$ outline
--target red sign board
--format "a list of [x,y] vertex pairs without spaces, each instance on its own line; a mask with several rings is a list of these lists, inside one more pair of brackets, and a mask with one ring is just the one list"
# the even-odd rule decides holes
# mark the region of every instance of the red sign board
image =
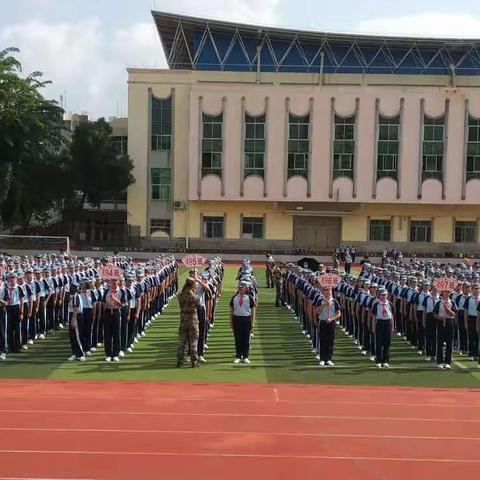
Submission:
[[113,265],[108,265],[100,267],[99,272],[102,278],[106,280],[119,279],[122,277],[123,273],[123,269],[117,266]]
[[335,288],[342,280],[341,276],[336,274],[329,273],[325,273],[319,277],[319,283],[322,288]]
[[437,289],[437,290],[442,291],[448,290],[449,291],[454,291],[457,286],[459,282],[456,278],[452,278],[445,277],[437,279],[432,282]]
[[207,262],[206,258],[196,254],[191,254],[184,257],[183,257],[182,261],[185,266],[189,268],[193,268],[202,266],[203,265]]

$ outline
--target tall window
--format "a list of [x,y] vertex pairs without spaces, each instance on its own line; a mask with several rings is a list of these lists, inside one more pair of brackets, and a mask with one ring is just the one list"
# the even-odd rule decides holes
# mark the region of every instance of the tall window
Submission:
[[308,177],[309,145],[309,127],[310,115],[300,116],[300,117],[290,114],[289,115],[289,126],[288,149],[288,178],[296,176]]
[[222,133],[223,113],[216,116],[203,113],[202,118],[202,177],[211,174],[221,176],[222,172],[222,152],[223,146]]
[[468,131],[466,171],[466,181],[473,179],[480,179],[480,119],[476,119],[470,116],[469,115],[468,124]]
[[334,150],[333,161],[333,179],[345,176],[353,179],[355,141],[355,115],[346,118],[335,115],[334,143],[333,152]]
[[263,227],[264,229],[263,221],[263,217],[243,217],[242,228],[242,239],[263,239]]
[[152,129],[151,147],[153,151],[167,151],[171,150],[172,130],[172,101],[171,97],[164,99],[158,99],[154,97],[152,99]]
[[459,221],[455,223],[455,243],[475,243],[477,240],[477,223],[475,222],[463,221]]
[[391,220],[370,220],[370,241],[390,241],[391,235]]
[[444,149],[444,117],[434,119],[424,116],[423,136],[422,155],[422,180],[433,178],[442,180],[442,176]]
[[410,221],[410,242],[431,242],[431,221]]
[[389,118],[379,115],[377,155],[377,178],[389,177],[397,179],[398,164],[399,140],[400,116]]
[[[156,236],[159,236],[170,237],[170,219],[151,219],[150,224],[150,234],[157,234]],[[157,235],[161,232],[162,235]]]
[[110,138],[116,155],[126,155],[128,150],[128,137],[126,136],[114,136]]
[[157,200],[166,202],[170,200],[171,176],[171,168],[151,168],[151,196],[152,200]]
[[203,216],[203,238],[223,238],[224,234],[224,216]]
[[244,177],[251,175],[256,175],[264,177],[265,136],[265,115],[257,116],[256,117],[245,114],[245,141],[244,145],[245,159],[245,166]]

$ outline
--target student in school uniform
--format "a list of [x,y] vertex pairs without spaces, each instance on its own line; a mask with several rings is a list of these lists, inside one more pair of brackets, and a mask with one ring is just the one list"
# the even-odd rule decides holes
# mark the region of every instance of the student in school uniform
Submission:
[[436,358],[436,352],[437,346],[436,342],[437,332],[437,323],[434,317],[434,307],[439,300],[439,296],[436,287],[432,285],[432,288],[428,295],[426,295],[424,300],[425,318],[425,334],[426,362]]
[[318,326],[320,366],[334,366],[332,359],[333,355],[335,335],[336,322],[341,316],[341,311],[339,303],[333,297],[331,288],[326,287],[321,289],[323,297],[320,304],[316,309],[317,322]]
[[123,293],[118,286],[118,282],[115,278],[110,281],[110,287],[106,290],[104,292],[102,300],[105,305],[104,316],[104,337],[105,361],[108,362],[119,362],[120,344],[121,318],[120,310],[124,302]]
[[22,308],[24,292],[17,284],[17,274],[13,272],[8,274],[8,282],[7,287],[8,303],[6,307],[7,321],[7,348],[9,352],[18,353],[21,351],[21,323],[23,320],[23,312]]
[[468,360],[473,361],[479,357],[479,329],[477,324],[478,308],[480,304],[479,284],[473,284],[472,293],[463,303],[459,308],[463,308],[465,312],[463,322],[467,337],[466,341],[468,349]]
[[80,293],[82,304],[82,314],[80,334],[81,341],[85,355],[88,356],[92,356],[92,351],[91,350],[93,346],[92,341],[93,317],[93,313],[95,301],[95,297],[93,293],[93,281],[86,278],[80,285]]
[[6,360],[7,348],[7,330],[6,307],[8,304],[9,299],[6,285],[0,277],[0,360]]
[[451,365],[453,344],[453,339],[457,306],[455,302],[450,297],[450,293],[447,289],[441,292],[441,297],[435,306],[434,311],[434,316],[437,321],[437,363],[439,368],[444,369],[450,369]]
[[23,295],[22,301],[20,307],[23,315],[23,319],[20,325],[21,327],[20,333],[21,339],[21,346],[22,350],[28,350],[28,341],[29,321],[33,307],[33,293],[30,288],[26,285],[24,277],[24,272],[20,270],[17,273],[17,288],[21,288]]
[[83,362],[86,360],[84,349],[81,338],[81,333],[83,329],[83,324],[82,315],[83,309],[82,298],[79,292],[79,283],[72,282],[69,287],[68,323],[69,327],[69,338],[72,351],[72,355],[68,359],[68,361],[72,361],[77,360]]
[[241,281],[238,286],[237,292],[232,298],[230,302],[230,326],[234,333],[236,356],[235,354],[234,364],[250,364],[249,356],[250,342],[250,334],[255,321],[255,310],[256,308],[254,299],[247,292],[249,286],[247,282]]
[[382,288],[379,290],[378,299],[374,303],[372,308],[373,330],[375,332],[376,352],[376,365],[380,368],[389,368],[391,336],[393,329],[393,311],[391,303],[387,300],[387,293],[386,289]]

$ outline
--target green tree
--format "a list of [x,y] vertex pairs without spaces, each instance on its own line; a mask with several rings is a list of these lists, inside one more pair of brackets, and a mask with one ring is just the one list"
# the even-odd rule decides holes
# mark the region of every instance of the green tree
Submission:
[[[50,82],[43,81],[41,72],[34,72],[24,78],[20,77],[21,65],[13,54],[19,51],[13,48],[0,51],[0,212],[4,224],[10,226],[18,225],[27,226],[33,215],[43,213],[55,207],[65,195],[63,178],[68,155],[61,134],[62,110],[54,101],[46,100],[39,91]],[[60,177],[62,181],[51,181]]]
[[134,181],[132,173],[133,163],[127,155],[116,155],[111,139],[112,129],[102,117],[96,121],[80,125],[74,132],[71,145],[71,164],[68,169],[75,191],[82,193],[81,206],[86,200],[97,207],[103,199],[117,199]]

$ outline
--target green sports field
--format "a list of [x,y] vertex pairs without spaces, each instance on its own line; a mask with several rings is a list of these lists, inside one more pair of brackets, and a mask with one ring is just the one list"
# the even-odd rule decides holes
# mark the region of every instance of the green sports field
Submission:
[[[178,303],[175,298],[164,313],[156,319],[143,339],[137,344],[134,352],[128,355],[118,364],[104,362],[102,352],[97,352],[84,363],[66,361],[70,353],[66,330],[34,345],[28,352],[9,357],[6,362],[0,363],[0,378],[21,378],[143,380],[154,380],[163,381],[312,383],[447,387],[480,387],[480,371],[473,362],[464,362],[461,357],[455,359],[452,371],[438,370],[435,364],[427,363],[396,336],[392,344],[390,370],[381,370],[360,353],[342,331],[337,331],[334,359],[336,366],[329,369],[318,367],[306,337],[302,334],[298,323],[288,310],[274,307],[274,289],[260,288],[260,303],[250,365],[232,365],[234,356],[233,337],[228,325],[228,302],[234,291],[236,268],[227,267],[223,291],[218,308],[215,326],[211,333],[207,355],[207,364],[197,369],[186,368],[175,369],[178,325]],[[257,274],[260,284],[264,286],[264,270],[258,269]]]

